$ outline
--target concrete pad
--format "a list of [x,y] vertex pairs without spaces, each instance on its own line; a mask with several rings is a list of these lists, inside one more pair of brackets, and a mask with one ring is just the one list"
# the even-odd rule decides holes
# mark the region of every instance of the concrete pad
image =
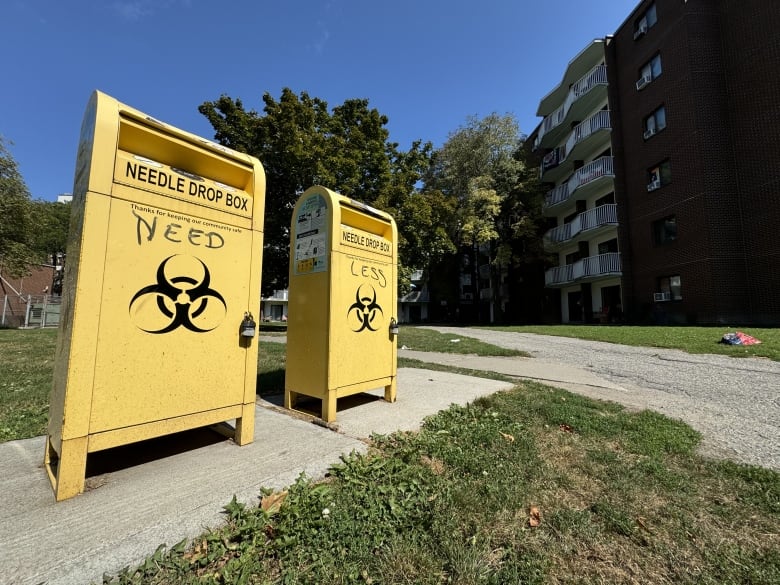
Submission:
[[202,429],[89,455],[87,491],[79,496],[56,504],[43,464],[44,437],[0,444],[0,523],[0,585],[65,585],[101,582],[104,573],[115,574],[127,566],[137,566],[163,542],[169,547],[223,523],[222,509],[234,495],[245,504],[257,505],[261,487],[281,489],[293,483],[301,473],[320,479],[342,454],[366,451],[364,439],[374,433],[387,434],[397,430],[417,430],[425,418],[455,403],[464,404],[478,397],[512,387],[508,383],[434,371],[406,368],[398,371],[398,402],[384,403],[382,390],[340,400],[335,432],[277,408],[256,407],[255,441],[241,448],[213,431]]
[[0,533],[0,583],[10,585],[38,584],[59,585],[101,582],[104,572],[116,573],[126,566],[139,564],[162,543],[172,546],[186,538],[196,537],[206,529],[222,523],[222,508],[235,494],[239,501],[257,505],[261,487],[280,489],[294,482],[301,473],[320,478],[342,453],[365,450],[365,443],[289,416],[258,407],[256,413],[255,442],[242,448],[221,437],[210,444],[131,467],[121,467],[121,462],[113,462],[116,470],[89,479],[87,485],[95,488],[67,501],[56,503],[43,465],[44,437],[0,444],[0,520],[4,528]]
[[336,425],[340,432],[352,437],[369,437],[372,433],[381,434],[389,434],[396,431],[414,431],[419,429],[424,419],[454,404],[464,405],[479,397],[514,387],[510,383],[443,372],[411,368],[400,368],[398,372],[398,390],[396,402],[391,404],[383,400],[384,391],[380,389],[369,392],[376,399],[359,407],[338,411]]

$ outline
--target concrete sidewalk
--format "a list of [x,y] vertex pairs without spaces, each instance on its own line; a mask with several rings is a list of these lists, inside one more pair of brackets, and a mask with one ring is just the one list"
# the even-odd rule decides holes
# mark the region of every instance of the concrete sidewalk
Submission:
[[[508,383],[422,369],[401,368],[398,372],[398,401],[392,405],[381,400],[382,391],[340,399],[336,432],[292,415],[263,400],[257,401],[255,442],[241,448],[210,430],[200,430],[160,439],[142,446],[132,445],[92,455],[86,493],[57,504],[43,467],[44,437],[0,444],[0,585],[62,585],[100,583],[104,573],[115,574],[124,567],[138,565],[161,544],[172,545],[222,523],[222,508],[235,494],[238,500],[256,506],[261,487],[281,489],[294,482],[301,473],[320,479],[342,454],[366,451],[365,439],[373,433],[387,434],[397,430],[416,430],[424,418],[454,404],[462,404],[512,386]],[[458,356],[458,365],[463,366],[464,356]],[[489,369],[489,365],[481,363],[477,369]]]
[[491,356],[485,357],[472,354],[463,354],[426,352],[400,348],[397,356],[433,363],[475,370],[495,372],[518,378],[535,380],[558,387],[580,390],[584,387],[605,388],[612,390],[620,390],[620,386],[587,371],[582,368],[542,359],[522,357],[501,357]]

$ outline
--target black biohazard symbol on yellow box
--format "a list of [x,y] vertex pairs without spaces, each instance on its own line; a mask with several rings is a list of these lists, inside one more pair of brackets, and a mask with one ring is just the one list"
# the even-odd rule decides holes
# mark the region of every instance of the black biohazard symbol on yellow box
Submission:
[[154,334],[165,334],[182,327],[193,332],[202,333],[215,329],[223,320],[227,312],[226,303],[222,295],[211,287],[211,276],[208,268],[203,261],[195,257],[183,255],[173,255],[163,260],[158,267],[156,273],[156,282],[140,289],[130,300],[129,309],[132,319],[141,330]]
[[351,305],[348,310],[348,317],[354,313],[359,325],[359,329],[352,329],[356,332],[360,332],[367,329],[371,331],[379,330],[371,325],[376,325],[375,320],[377,313],[383,314],[383,310],[377,302],[377,295],[375,289],[370,285],[364,285],[371,290],[372,296],[361,296],[361,290],[363,286],[358,287],[356,294],[356,302]]

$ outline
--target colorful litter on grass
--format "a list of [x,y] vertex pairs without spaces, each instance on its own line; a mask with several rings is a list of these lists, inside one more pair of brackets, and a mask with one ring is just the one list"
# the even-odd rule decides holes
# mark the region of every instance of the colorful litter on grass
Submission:
[[761,341],[751,336],[739,331],[736,332],[724,334],[720,341],[720,343],[731,345],[751,345],[760,344]]

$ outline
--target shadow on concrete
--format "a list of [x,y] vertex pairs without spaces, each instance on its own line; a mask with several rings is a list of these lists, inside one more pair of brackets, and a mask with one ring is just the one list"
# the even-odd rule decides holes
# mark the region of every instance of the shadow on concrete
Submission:
[[[188,452],[229,440],[224,434],[218,431],[219,426],[208,426],[184,431],[160,437],[120,446],[88,454],[86,477],[92,477],[125,469]],[[223,423],[223,429],[227,431],[232,429]]]

